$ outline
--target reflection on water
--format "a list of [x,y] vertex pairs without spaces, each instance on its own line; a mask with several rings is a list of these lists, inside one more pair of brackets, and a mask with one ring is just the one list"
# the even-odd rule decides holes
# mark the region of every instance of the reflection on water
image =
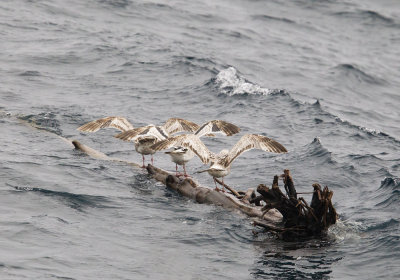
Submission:
[[335,240],[330,237],[300,242],[290,242],[278,241],[271,236],[260,236],[256,242],[254,242],[255,251],[259,254],[255,261],[254,266],[250,270],[251,275],[256,279],[329,279],[332,271],[332,265],[342,259],[342,256],[335,256]]

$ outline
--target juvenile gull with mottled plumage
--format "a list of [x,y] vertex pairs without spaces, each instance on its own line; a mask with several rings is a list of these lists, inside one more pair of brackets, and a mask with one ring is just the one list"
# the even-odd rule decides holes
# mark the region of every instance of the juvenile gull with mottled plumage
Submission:
[[78,128],[78,130],[88,132],[95,132],[102,128],[106,128],[110,127],[118,129],[123,132],[114,137],[127,141],[133,141],[135,145],[135,150],[142,155],[143,165],[144,168],[145,156],[150,154],[152,163],[153,163],[153,155],[156,151],[150,147],[157,142],[168,138],[172,134],[184,131],[192,132],[196,131],[199,127],[197,124],[180,118],[169,118],[164,125],[160,126],[151,125],[135,128],[133,126],[128,120],[122,117],[108,117],[100,119],[88,123]]
[[168,138],[157,143],[151,147],[155,150],[161,150],[171,148],[173,150],[165,152],[171,156],[171,160],[176,164],[176,175],[178,175],[178,165],[182,165],[184,170],[184,175],[186,178],[187,174],[185,164],[189,161],[195,156],[195,152],[182,144],[183,142],[187,143],[191,142],[196,144],[194,145],[199,145],[204,144],[198,139],[205,135],[214,135],[211,133],[221,133],[227,136],[233,135],[239,132],[240,128],[235,125],[231,123],[220,120],[213,120],[203,124],[194,134],[186,134]]
[[233,146],[231,150],[224,149],[219,154],[215,154],[207,148],[197,135],[190,134],[186,135],[182,135],[170,138],[168,141],[161,141],[153,146],[154,149],[160,149],[168,143],[171,145],[179,145],[189,149],[200,158],[201,161],[206,164],[211,163],[210,168],[196,173],[208,172],[213,178],[216,185],[216,178],[222,178],[226,176],[230,173],[232,162],[242,153],[252,149],[259,149],[267,152],[280,153],[286,153],[287,151],[285,147],[276,141],[265,136],[254,134],[247,134],[241,137],[241,139]]
[[176,118],[170,118],[164,125],[160,126],[150,125],[129,130],[121,133],[115,136],[116,138],[121,139],[125,141],[134,141],[135,145],[135,150],[142,154],[143,163],[143,167],[145,167],[144,163],[145,159],[144,155],[151,155],[151,161],[154,165],[153,155],[156,151],[151,147],[156,143],[163,140],[168,139],[172,134],[184,131],[192,132],[197,130],[200,127],[195,123],[191,122],[184,119]]

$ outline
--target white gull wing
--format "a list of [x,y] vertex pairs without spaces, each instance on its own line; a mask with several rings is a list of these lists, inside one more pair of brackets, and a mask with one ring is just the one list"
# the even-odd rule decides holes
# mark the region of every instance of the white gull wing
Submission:
[[209,150],[200,139],[198,136],[191,134],[183,134],[185,135],[180,135],[168,138],[157,143],[152,146],[151,148],[158,151],[161,150],[168,149],[175,146],[180,146],[188,148],[196,154],[200,159],[203,163],[207,164],[213,157],[214,159],[214,154],[211,152]]
[[78,128],[77,129],[77,130],[87,132],[95,132],[102,128],[108,128],[110,127],[115,128],[121,131],[125,131],[130,130],[134,128],[130,122],[125,118],[124,117],[110,116],[112,117],[107,117],[92,121],[83,125]]
[[231,123],[220,120],[213,120],[203,124],[195,133],[198,137],[201,137],[208,134],[213,133],[221,133],[227,135],[225,136],[230,136],[240,132],[240,128],[235,125]]
[[287,151],[285,147],[276,141],[269,138],[265,136],[254,134],[247,134],[241,137],[241,138],[229,152],[229,154],[223,159],[221,163],[226,167],[230,166],[234,159],[244,152],[253,149],[258,149],[269,152],[278,153],[286,153]]
[[180,132],[184,131],[193,132],[197,131],[199,127],[200,126],[195,123],[184,119],[178,118],[169,118],[163,126],[166,131],[167,131],[169,135]]
[[168,138],[168,134],[164,129],[163,127],[151,125],[141,127],[129,130],[116,135],[114,137],[121,139],[125,141],[135,141],[136,139],[143,138],[154,138],[158,140],[163,140],[167,138]]

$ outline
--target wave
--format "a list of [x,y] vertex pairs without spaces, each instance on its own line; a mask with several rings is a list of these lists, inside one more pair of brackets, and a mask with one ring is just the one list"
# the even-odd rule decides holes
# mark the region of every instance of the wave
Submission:
[[400,190],[400,179],[398,178],[386,177],[381,183],[380,189],[387,189],[396,190]]
[[212,59],[203,57],[175,55],[171,57],[174,59],[174,64],[171,66],[176,67],[189,67],[195,69],[202,69],[211,72],[215,72],[215,63]]
[[368,231],[383,230],[390,230],[390,229],[398,227],[398,226],[400,223],[398,220],[394,219],[390,219],[388,220],[377,224],[371,225],[373,226],[368,227]]
[[400,140],[399,140],[392,136],[386,133],[379,130],[366,127],[354,124],[335,115],[321,108],[322,114],[323,114],[332,118],[337,122],[343,125],[356,130],[358,132],[351,136],[352,137],[356,137],[361,139],[365,139],[359,132],[361,132],[369,136],[381,138],[392,141],[393,143],[400,144]]
[[56,114],[52,112],[48,112],[44,113],[40,113],[36,115],[33,115],[35,114],[19,116],[18,118],[21,120],[26,121],[30,124],[38,129],[42,129],[52,133],[54,133],[58,135],[62,135],[62,132],[60,123],[61,122],[56,119]]
[[286,166],[292,166],[293,169],[298,168],[306,171],[307,176],[302,176],[297,179],[302,182],[301,185],[307,185],[309,178],[313,178],[313,182],[319,182],[333,189],[339,189],[359,184],[358,177],[358,172],[352,164],[340,162],[335,158],[333,153],[326,148],[317,136],[313,141],[299,148],[290,151],[282,161]]
[[25,71],[21,73],[20,72],[19,76],[25,76],[29,77],[42,76],[40,72],[38,71]]
[[296,23],[295,21],[282,17],[277,17],[266,15],[256,15],[252,16],[252,18],[257,20],[272,21],[277,21],[286,23],[290,23],[291,24]]
[[61,201],[70,207],[79,211],[83,211],[83,209],[88,207],[93,208],[114,208],[105,204],[110,202],[108,198],[101,196],[97,196],[82,194],[77,194],[66,192],[55,191],[42,188],[25,186],[24,187],[18,186],[10,186],[17,191],[24,192],[34,192],[43,195],[53,197]]
[[365,24],[373,24],[380,23],[387,26],[391,27],[395,27],[399,25],[392,18],[383,15],[378,12],[370,10],[356,10],[354,11],[346,11],[333,13],[334,16],[336,16],[354,19],[361,20],[363,20]]
[[233,66],[228,68],[220,71],[215,78],[215,82],[223,94],[230,96],[236,95],[251,94],[268,95],[274,92],[272,89],[264,88],[256,84],[250,82],[240,75],[237,70]]
[[346,79],[355,79],[359,81],[364,82],[371,84],[375,84],[380,85],[384,84],[387,82],[385,80],[377,77],[375,77],[363,71],[358,67],[352,64],[343,63],[345,64],[340,64],[334,67],[335,70],[338,70],[339,74],[343,76]]
[[[55,108],[48,106],[41,107],[37,108],[41,111],[46,111],[36,114],[30,114],[26,115],[22,114],[16,114],[12,116],[16,118],[25,122],[31,126],[37,129],[46,131],[55,134],[59,136],[69,138],[63,134],[62,126],[69,125],[75,127],[77,123],[83,123],[88,120],[82,114],[82,108],[78,105],[71,106]],[[7,113],[7,116],[11,116],[11,113]]]
[[354,124],[353,124],[348,121],[344,120],[339,117],[332,114],[331,114],[335,119],[338,122],[349,127],[357,129],[357,130],[365,133],[370,136],[381,137],[388,139],[394,142],[395,143],[400,144],[400,140],[397,139],[384,132],[380,131],[376,129],[372,129],[367,127],[361,126]]
[[[375,205],[377,207],[384,208],[385,209],[395,205],[398,205],[400,201],[400,178],[386,177],[381,183],[381,184],[378,190],[385,194],[385,198],[380,202]],[[381,194],[378,196],[380,197],[383,195]],[[386,192],[389,191],[389,193]]]
[[99,3],[102,4],[113,7],[114,8],[126,8],[131,5],[132,5],[132,1],[130,0],[99,0]]
[[316,157],[322,160],[321,164],[325,163],[332,164],[336,164],[336,162],[333,158],[332,156],[332,152],[331,152],[322,145],[320,138],[316,137],[317,138],[314,138],[312,142],[306,146],[307,153],[306,151],[307,158],[308,157],[312,157],[315,161]]
[[385,161],[381,158],[373,154],[349,154],[348,156],[350,160],[357,163],[358,164],[364,164],[380,162],[384,162]]
[[[244,95],[284,96],[288,97],[295,107],[307,106],[309,109],[312,108],[316,110],[316,115],[328,117],[341,124],[366,134],[369,136],[382,137],[392,141],[397,144],[400,144],[400,140],[393,137],[384,132],[371,128],[365,127],[351,123],[325,110],[318,99],[314,103],[304,102],[294,99],[289,92],[283,89],[270,89],[262,87],[259,85],[249,82],[246,78],[239,74],[237,70],[232,66],[218,72],[215,78],[211,80],[218,88],[219,92],[227,96]],[[355,72],[364,73],[352,65],[348,64],[341,64],[340,68],[348,69]],[[317,117],[313,120],[317,123],[323,122],[323,119]],[[371,77],[374,81],[376,78]]]

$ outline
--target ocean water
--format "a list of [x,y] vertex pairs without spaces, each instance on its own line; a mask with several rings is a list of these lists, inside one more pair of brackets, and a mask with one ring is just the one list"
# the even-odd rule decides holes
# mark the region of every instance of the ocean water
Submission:
[[[179,1],[79,0],[2,0],[0,4],[0,178],[0,279],[400,279],[400,219],[398,210],[400,201],[400,3],[396,1],[326,0],[267,1],[249,0]],[[133,145],[112,137],[117,132],[110,129],[91,134],[80,133],[75,129],[90,120],[115,115],[127,117],[134,125],[161,124],[171,117],[181,117],[200,124],[213,119],[222,119],[237,124],[243,131],[237,136],[205,139],[206,145],[214,152],[231,147],[245,133],[263,134],[280,142],[290,151],[280,156],[252,150],[235,159],[231,174],[224,179],[226,183],[240,190],[271,183],[274,175],[286,168],[291,170],[298,192],[310,191],[312,183],[317,182],[334,190],[333,203],[341,217],[338,224],[330,228],[328,237],[300,242],[283,242],[266,233],[254,235],[250,220],[245,216],[214,206],[196,204],[151,179],[144,171],[119,163],[93,159],[75,150],[64,138],[75,139],[109,155],[140,163],[142,157],[134,151]],[[164,153],[156,153],[155,165],[172,171],[175,167]],[[188,163],[189,174],[205,168],[197,158]],[[212,178],[203,173],[195,177],[203,184],[213,186]]]

